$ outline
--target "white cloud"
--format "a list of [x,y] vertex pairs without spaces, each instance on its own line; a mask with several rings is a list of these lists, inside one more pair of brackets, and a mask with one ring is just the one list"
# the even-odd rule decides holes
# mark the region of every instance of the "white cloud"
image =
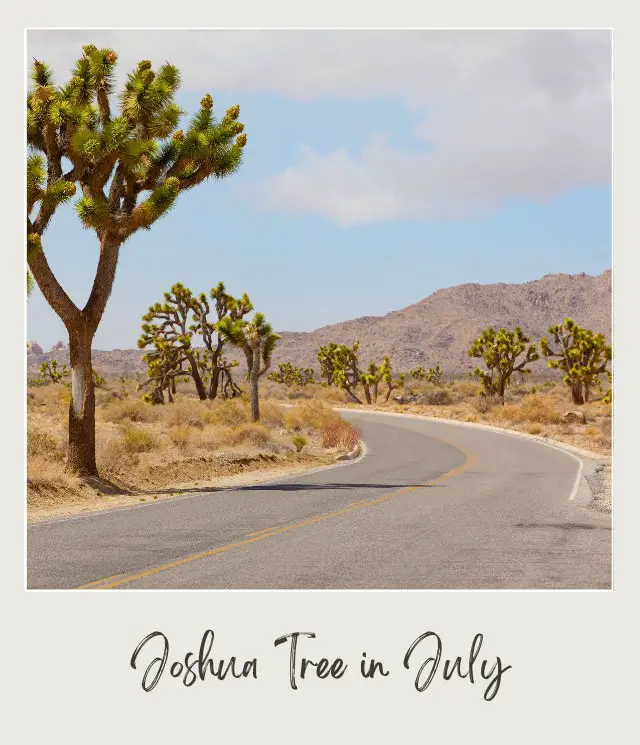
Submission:
[[358,154],[340,150],[320,156],[309,142],[298,161],[251,191],[258,207],[268,210],[320,214],[341,224],[405,218],[458,218],[485,214],[512,197],[540,201],[579,185],[608,183],[610,176],[610,34],[605,31],[381,31],[135,32],[39,32],[28,33],[29,54],[49,61],[61,72],[69,68],[82,43],[111,45],[120,53],[123,72],[144,56],[158,63],[169,57],[183,71],[185,87],[205,91],[268,91],[299,100],[329,95],[353,99],[398,98],[414,110],[425,113],[415,132],[417,144],[430,144],[420,152],[389,147],[381,134],[369,139]]

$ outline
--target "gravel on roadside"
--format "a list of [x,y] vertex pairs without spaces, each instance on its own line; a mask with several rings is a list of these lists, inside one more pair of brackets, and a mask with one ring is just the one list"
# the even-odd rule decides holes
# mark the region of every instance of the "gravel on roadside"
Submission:
[[585,476],[593,495],[592,506],[596,509],[606,512],[611,512],[612,506],[612,489],[611,464],[599,464],[591,475]]

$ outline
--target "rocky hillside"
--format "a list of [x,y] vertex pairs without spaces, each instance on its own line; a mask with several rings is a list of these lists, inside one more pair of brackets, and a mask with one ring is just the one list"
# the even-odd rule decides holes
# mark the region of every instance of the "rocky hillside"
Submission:
[[425,366],[440,362],[446,371],[465,372],[470,368],[470,361],[466,354],[470,342],[487,326],[512,328],[519,324],[532,339],[546,334],[549,326],[570,317],[578,323],[611,337],[611,270],[598,276],[554,274],[522,284],[465,284],[440,290],[413,305],[380,317],[368,316],[321,328],[309,333],[283,333],[283,339],[277,350],[275,361],[289,360],[300,365],[314,365],[316,349],[331,341],[350,344],[359,339],[363,359],[380,360],[383,354],[390,354],[396,370],[406,370],[419,365]]
[[[311,332],[281,332],[283,338],[274,355],[274,364],[287,360],[303,366],[316,366],[316,352],[320,346],[332,341],[350,344],[359,339],[363,360],[380,360],[383,354],[390,354],[396,371],[407,370],[418,365],[426,366],[440,362],[447,372],[465,373],[470,367],[470,361],[466,354],[470,341],[489,325],[512,328],[518,324],[534,339],[546,334],[549,325],[571,317],[580,324],[611,337],[611,270],[598,276],[554,274],[522,284],[464,284],[438,291],[415,304],[383,316],[367,316],[324,327]],[[107,376],[133,375],[144,370],[140,350],[94,351],[94,367]],[[36,343],[31,341],[33,353],[28,355],[29,374],[33,375],[43,360],[54,358],[68,362],[67,349],[52,351],[43,355]]]

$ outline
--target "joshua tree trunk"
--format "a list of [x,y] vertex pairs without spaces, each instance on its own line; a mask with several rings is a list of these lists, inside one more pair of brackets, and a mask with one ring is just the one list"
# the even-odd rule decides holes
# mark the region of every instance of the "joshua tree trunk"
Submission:
[[211,378],[209,388],[209,399],[216,399],[221,385],[220,377],[221,371],[216,362],[211,372]]
[[197,362],[193,353],[189,352],[184,354],[185,355],[190,365],[193,380],[200,400],[206,400],[207,396],[206,392],[198,366]]
[[249,392],[252,420],[255,422],[259,421],[259,393],[258,382],[260,367],[260,352],[261,354],[260,344],[258,344],[253,348],[252,355],[252,361],[251,368],[249,372]]
[[95,409],[94,386],[91,353],[92,333],[85,331],[70,334],[71,396],[69,411],[68,465],[71,470],[83,476],[97,476],[97,469],[95,457]]
[[362,404],[362,402],[353,392],[349,387],[344,387],[344,390],[348,398],[355,403],[360,404]]
[[572,399],[574,404],[578,405],[582,405],[585,401],[582,390],[583,386],[581,381],[574,381],[571,388],[572,394]]

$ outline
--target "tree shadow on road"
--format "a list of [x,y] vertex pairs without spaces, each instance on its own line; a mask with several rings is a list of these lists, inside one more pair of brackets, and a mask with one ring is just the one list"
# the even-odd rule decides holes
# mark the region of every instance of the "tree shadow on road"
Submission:
[[407,488],[415,489],[420,488],[433,488],[442,485],[437,485],[406,483],[362,483],[356,482],[346,483],[313,483],[309,484],[299,483],[256,484],[233,487],[192,487],[178,490],[174,489],[153,490],[153,494],[172,494],[179,496],[186,494],[211,493],[225,491],[254,491],[289,492],[304,491],[368,489],[373,490],[393,490]]

